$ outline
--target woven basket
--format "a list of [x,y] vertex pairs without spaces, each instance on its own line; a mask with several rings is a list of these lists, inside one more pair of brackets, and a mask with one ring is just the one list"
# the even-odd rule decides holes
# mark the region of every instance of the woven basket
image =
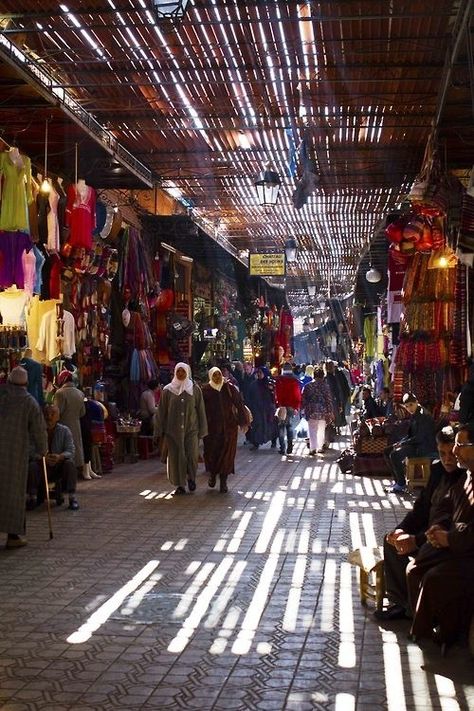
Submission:
[[116,428],[117,433],[130,434],[135,434],[139,433],[141,429],[141,425],[118,425],[117,423]]

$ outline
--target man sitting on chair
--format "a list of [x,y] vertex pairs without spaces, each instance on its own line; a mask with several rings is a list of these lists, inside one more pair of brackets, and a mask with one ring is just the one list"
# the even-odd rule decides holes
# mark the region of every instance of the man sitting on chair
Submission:
[[394,475],[395,481],[388,489],[389,492],[398,493],[405,491],[406,484],[404,459],[412,457],[418,457],[429,456],[436,450],[435,423],[433,419],[420,405],[415,395],[407,392],[403,397],[402,402],[403,406],[411,416],[408,434],[399,441],[389,447],[385,452]]
[[374,616],[380,620],[392,620],[405,618],[410,614],[406,578],[406,569],[409,562],[416,555],[417,549],[427,541],[425,532],[429,528],[437,505],[457,481],[465,475],[465,471],[459,468],[453,452],[455,437],[454,429],[449,426],[442,429],[436,436],[439,459],[432,462],[430,475],[426,488],[423,489],[414,503],[413,508],[403,519],[394,530],[387,534],[384,539],[384,568],[386,593],[390,605],[384,610],[375,611]]
[[[55,482],[55,495],[57,505],[62,505],[64,501],[61,491],[66,491],[69,496],[69,509],[78,511],[79,505],[75,496],[77,481],[77,471],[74,461],[75,449],[71,432],[68,427],[59,423],[59,408],[55,405],[48,405],[43,409],[47,428],[48,442],[48,452],[45,457],[47,466],[48,482]],[[28,481],[28,493],[27,508],[32,509],[37,503],[37,494],[41,482],[44,490],[44,477],[42,459],[35,453],[31,453],[30,458]]]

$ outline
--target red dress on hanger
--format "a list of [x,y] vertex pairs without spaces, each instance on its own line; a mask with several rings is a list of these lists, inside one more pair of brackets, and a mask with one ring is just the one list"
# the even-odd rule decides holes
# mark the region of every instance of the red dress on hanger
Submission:
[[96,203],[96,193],[94,189],[84,183],[81,187],[80,181],[78,184],[73,184],[68,187],[65,220],[66,226],[70,228],[68,243],[73,247],[84,248],[91,251],[92,245],[92,234],[95,227]]

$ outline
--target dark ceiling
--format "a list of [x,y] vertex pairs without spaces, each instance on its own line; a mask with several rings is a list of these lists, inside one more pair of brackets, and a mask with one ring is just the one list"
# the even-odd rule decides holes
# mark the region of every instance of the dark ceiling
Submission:
[[[176,25],[157,23],[150,0],[65,0],[65,4],[43,0],[2,0],[0,14],[0,93],[0,135],[9,143],[16,142],[41,167],[44,149],[44,121],[49,118],[50,168],[74,178],[74,152],[78,145],[79,171],[95,187],[138,187],[158,183],[190,205],[201,221],[207,222],[239,250],[280,248],[287,237],[295,237],[301,247],[297,264],[288,268],[287,291],[291,300],[300,300],[306,283],[315,283],[319,291],[326,291],[329,277],[333,294],[343,294],[352,288],[359,260],[387,214],[402,200],[419,169],[429,136],[434,132],[444,167],[466,176],[474,161],[471,23],[473,0],[446,0],[436,3],[419,0],[351,0],[308,2],[277,0],[190,0],[184,19]],[[252,181],[267,160],[281,174],[282,186],[277,207],[266,210],[258,206]],[[294,207],[292,195],[305,169],[316,174],[316,188],[301,210]],[[31,88],[35,72],[37,89]],[[54,95],[57,107],[47,99]]]

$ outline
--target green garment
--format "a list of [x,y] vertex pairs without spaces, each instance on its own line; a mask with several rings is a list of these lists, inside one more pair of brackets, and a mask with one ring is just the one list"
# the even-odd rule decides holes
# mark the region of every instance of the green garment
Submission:
[[364,321],[365,352],[366,358],[375,358],[375,346],[376,324],[376,320],[375,316],[367,316]]
[[29,233],[28,203],[32,202],[31,175],[31,162],[27,156],[21,155],[23,166],[19,168],[13,164],[8,151],[0,153],[0,177],[2,181],[2,195],[0,213],[0,230],[7,231],[20,231]]
[[175,394],[167,385],[163,390],[155,417],[154,428],[154,433],[156,437],[164,438],[164,443],[167,450],[167,473],[169,481],[175,486],[185,487],[188,479],[194,480],[197,470],[199,454],[199,440],[206,436],[208,432],[206,414],[202,392],[198,385],[193,384],[193,395],[189,394],[185,391],[179,395]]

